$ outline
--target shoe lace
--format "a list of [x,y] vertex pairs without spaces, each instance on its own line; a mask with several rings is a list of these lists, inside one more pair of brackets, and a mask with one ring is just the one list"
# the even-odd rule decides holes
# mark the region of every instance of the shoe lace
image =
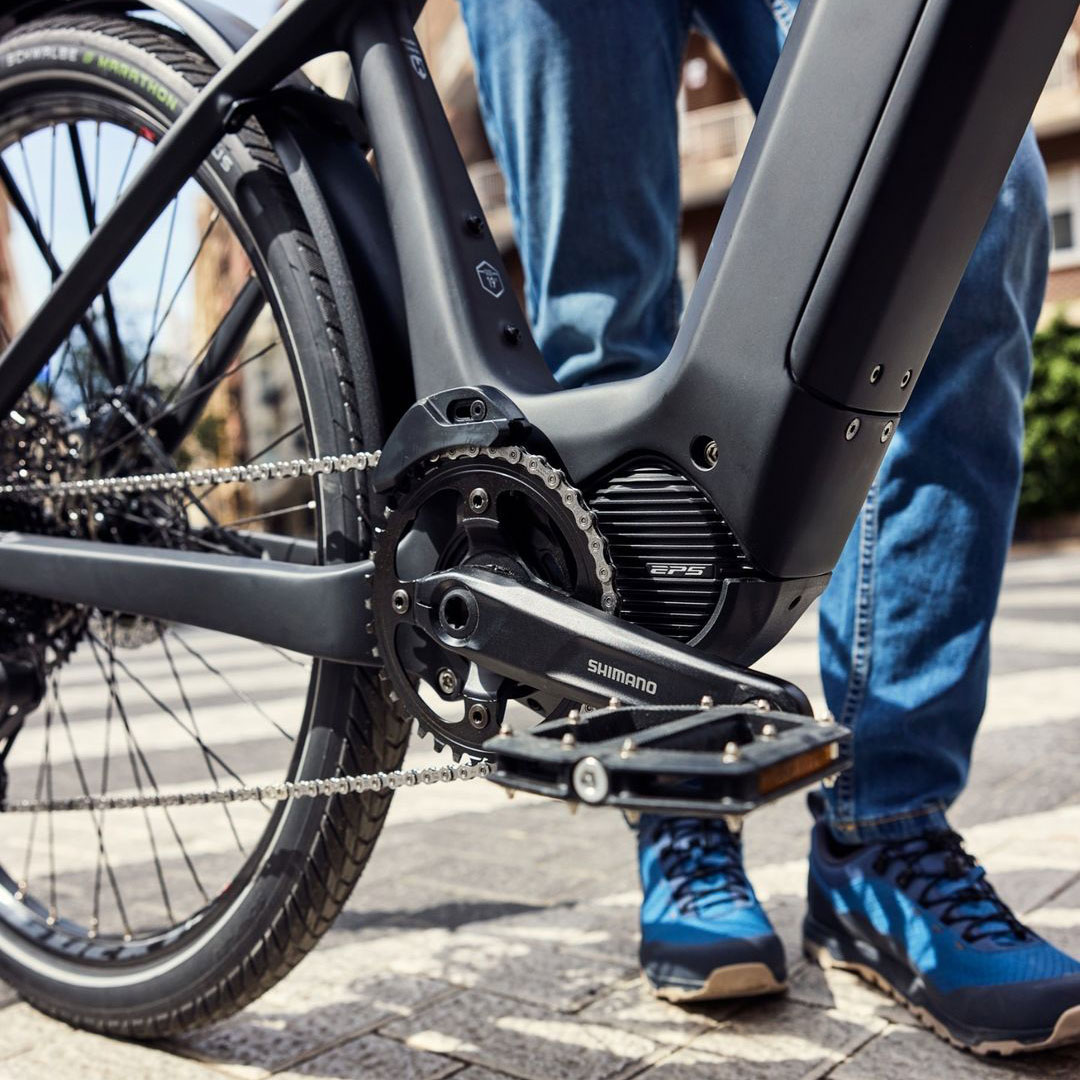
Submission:
[[655,828],[651,841],[657,845],[659,865],[664,875],[672,885],[672,897],[682,911],[699,910],[714,904],[753,900],[753,892],[742,865],[741,842],[723,823],[700,819],[663,818]]
[[920,906],[933,912],[944,925],[964,925],[960,936],[970,944],[988,938],[1001,945],[1031,941],[1032,935],[1000,897],[987,878],[985,869],[964,849],[961,836],[951,830],[941,830],[910,840],[884,845],[873,863],[874,871],[883,875],[895,861],[904,865],[895,878],[897,886],[906,890],[917,882],[923,881],[922,889],[913,897]]

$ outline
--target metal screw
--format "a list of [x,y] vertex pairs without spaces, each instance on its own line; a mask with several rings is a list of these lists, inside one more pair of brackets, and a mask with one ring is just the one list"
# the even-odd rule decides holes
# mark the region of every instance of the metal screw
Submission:
[[490,500],[486,491],[481,488],[475,488],[469,493],[468,500],[470,508],[473,512],[478,514],[482,513],[488,508]]
[[913,371],[910,369],[905,372],[900,381],[900,385],[901,389],[907,388],[913,376]]
[[744,819],[742,815],[736,815],[731,814],[722,816],[727,827],[732,834],[737,836],[741,833]]
[[576,764],[572,773],[572,781],[575,792],[584,802],[595,805],[603,802],[610,790],[608,774],[602,763],[593,757],[586,757]]
[[504,738],[512,735],[513,731],[509,724],[503,723],[500,728],[498,735]]
[[719,449],[716,440],[710,440],[706,445],[704,449],[704,457],[707,464],[710,468],[715,466],[718,462],[719,458]]
[[572,725],[576,725],[581,723],[581,715],[579,709],[573,709],[568,713],[567,722]]
[[562,735],[561,744],[564,749],[572,749],[577,745],[577,741],[575,737],[572,733],[568,732]]
[[776,737],[777,733],[776,727],[771,723],[765,723],[761,730],[761,737],[764,739],[771,739]]
[[889,439],[894,429],[894,425],[893,421],[889,421],[884,426],[881,433],[880,440],[882,444],[886,443]]
[[487,707],[478,703],[474,703],[468,710],[467,717],[471,725],[480,730],[488,725],[489,715]]
[[469,410],[469,416],[472,421],[481,421],[486,417],[487,411],[486,403],[480,399],[475,399],[470,403]]
[[621,704],[620,700],[617,697],[613,696],[609,698],[608,707],[613,709],[615,708],[619,708]]
[[504,340],[508,345],[515,346],[521,343],[522,333],[519,327],[513,324],[505,324],[502,331],[502,335]]
[[734,742],[728,742],[724,748],[722,759],[723,763],[732,763],[739,759],[740,753],[738,745]]
[[709,709],[714,707],[715,701],[711,695],[703,695],[700,701],[700,707],[703,709]]
[[766,699],[762,698],[756,698],[747,702],[748,705],[757,709],[760,711],[767,712],[772,710],[772,703]]
[[483,235],[485,230],[483,218],[479,214],[471,213],[465,216],[465,226],[467,231],[470,235],[478,237]]
[[856,417],[851,420],[846,430],[845,437],[847,441],[853,440],[861,427],[861,423],[860,419]]
[[410,606],[410,598],[408,593],[403,589],[397,589],[392,595],[391,604],[395,613],[402,615],[408,611]]
[[627,758],[637,751],[636,744],[632,738],[627,737],[624,741],[621,747],[620,754],[621,758]]
[[442,668],[438,673],[438,685],[441,692],[446,695],[452,695],[457,692],[459,685],[459,681],[457,676],[450,668]]

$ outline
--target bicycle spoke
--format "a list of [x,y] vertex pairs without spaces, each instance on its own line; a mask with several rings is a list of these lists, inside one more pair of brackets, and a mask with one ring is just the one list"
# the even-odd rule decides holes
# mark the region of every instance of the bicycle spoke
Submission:
[[[97,226],[95,195],[91,190],[81,139],[76,124],[68,124],[68,133],[88,232],[93,233]],[[102,296],[105,318],[110,342],[113,365],[110,375],[114,384],[119,385],[124,381],[123,357],[124,352],[119,333],[114,304],[108,282],[103,289]],[[95,170],[99,169],[100,159],[100,124],[95,159]],[[95,178],[95,190],[98,182]]]
[[51,760],[51,732],[53,715],[51,705],[47,700],[45,712],[45,737],[44,758],[46,774],[45,794],[50,807],[46,815],[48,839],[49,895],[49,911],[47,921],[49,925],[53,925],[57,917],[56,871],[55,866],[55,828],[53,811],[51,807],[54,797],[52,765]]
[[[179,672],[164,634],[159,633],[158,640],[166,657],[179,695],[194,730],[201,743],[201,734],[195,714],[188,696],[184,688]],[[241,853],[245,851],[228,805],[223,803],[222,807],[232,834]],[[217,773],[210,755],[203,748],[203,759],[216,791],[221,789]]]
[[259,514],[253,515],[225,523],[225,527],[236,527],[270,519],[300,511],[313,511],[317,504],[313,499],[304,502]]
[[[154,343],[161,329],[158,321],[172,246],[179,207],[179,196],[173,199],[160,271],[157,284],[154,304],[150,321],[150,332],[144,353],[137,370],[141,369],[143,385],[147,378],[147,368]],[[190,267],[179,287],[183,286],[190,272]],[[172,309],[171,302],[164,318],[167,319]],[[200,248],[196,255],[196,261],[204,245],[200,244]]]

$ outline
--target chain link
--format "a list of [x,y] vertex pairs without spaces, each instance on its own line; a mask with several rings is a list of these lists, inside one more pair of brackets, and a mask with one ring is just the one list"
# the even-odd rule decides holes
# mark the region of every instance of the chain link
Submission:
[[53,497],[152,493],[193,487],[235,483],[246,483],[339,473],[360,472],[374,468],[379,462],[381,451],[374,451],[244,465],[205,468],[173,472],[52,482],[9,482],[0,486],[0,496],[21,495],[35,495]]
[[56,800],[23,800],[5,804],[3,810],[7,813],[24,813],[78,811],[94,811],[217,804],[253,801],[272,802],[324,796],[358,794],[484,778],[492,773],[492,764],[486,761],[449,764],[439,767],[343,776],[333,778],[203,791],[103,796],[85,796]]

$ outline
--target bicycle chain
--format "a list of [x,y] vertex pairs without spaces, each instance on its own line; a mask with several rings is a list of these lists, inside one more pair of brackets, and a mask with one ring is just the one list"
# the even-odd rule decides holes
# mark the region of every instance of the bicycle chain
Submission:
[[[185,792],[106,796],[82,796],[58,800],[24,800],[2,804],[3,813],[22,813],[111,810],[260,801],[286,801],[324,796],[355,794],[485,778],[493,771],[491,761],[479,760],[424,768],[244,787]],[[73,481],[0,484],[0,496],[28,494],[53,497],[151,493],[181,488],[364,471],[378,465],[381,450],[265,463]],[[519,460],[552,487],[566,486],[565,504],[576,513],[586,514],[576,491],[563,483],[561,474],[537,456],[519,450]],[[462,456],[478,456],[472,448],[460,452]]]

